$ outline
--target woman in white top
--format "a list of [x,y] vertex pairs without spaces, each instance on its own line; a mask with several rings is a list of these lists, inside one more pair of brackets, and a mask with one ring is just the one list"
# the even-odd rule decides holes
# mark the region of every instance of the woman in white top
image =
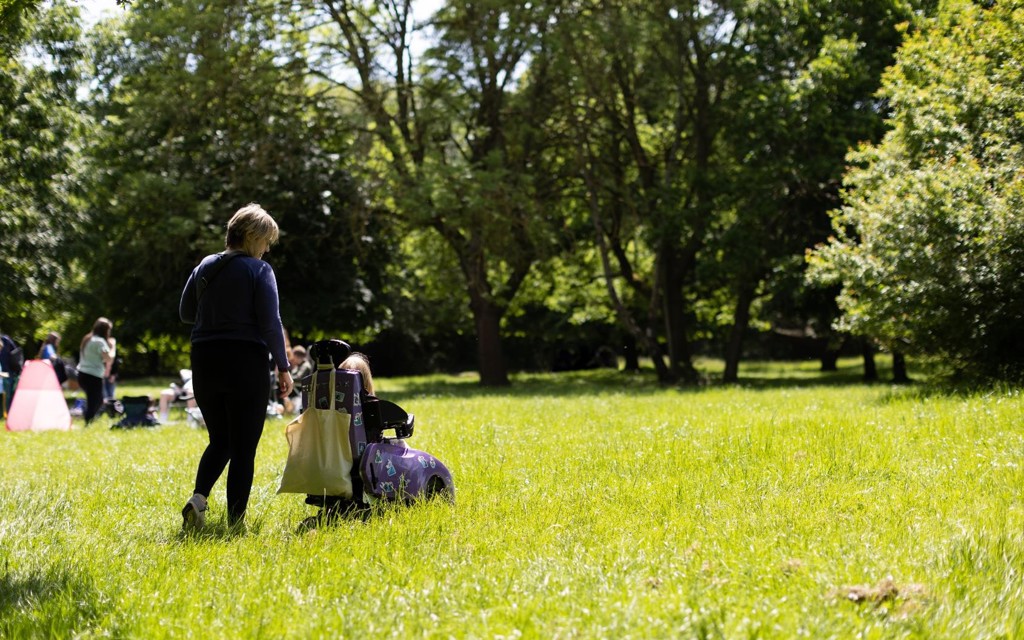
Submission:
[[113,360],[110,344],[112,325],[111,321],[101,316],[95,322],[92,331],[84,336],[80,346],[80,354],[78,366],[78,382],[80,386],[86,393],[86,408],[84,414],[85,422],[87,427],[103,405],[103,382],[109,374],[109,370]]

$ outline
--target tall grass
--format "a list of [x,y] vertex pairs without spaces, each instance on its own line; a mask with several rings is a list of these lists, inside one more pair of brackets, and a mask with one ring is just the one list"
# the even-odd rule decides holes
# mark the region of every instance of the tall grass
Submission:
[[379,392],[418,416],[412,446],[434,453],[451,468],[457,484],[457,502],[382,509],[367,520],[300,532],[298,523],[313,512],[298,495],[274,495],[286,455],[283,420],[269,420],[259,452],[247,534],[235,535],[224,526],[223,478],[211,497],[211,524],[202,535],[182,535],[179,510],[189,494],[206,434],[179,423],[152,429],[108,430],[109,423],[60,432],[0,434],[3,481],[0,485],[0,637],[234,638],[401,637],[507,638],[824,637],[901,638],[1024,637],[1024,520],[1021,417],[1024,402],[1016,388],[953,393],[924,386],[860,385],[850,367],[827,379],[806,366],[748,367],[743,385],[661,389],[650,377],[606,372],[521,376],[510,390],[482,391],[472,376],[379,380]]

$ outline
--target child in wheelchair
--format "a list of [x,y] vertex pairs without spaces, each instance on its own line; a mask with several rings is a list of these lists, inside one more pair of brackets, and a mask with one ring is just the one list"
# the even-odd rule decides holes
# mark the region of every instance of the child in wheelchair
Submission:
[[[376,397],[372,373],[366,355],[352,352],[348,344],[338,340],[328,340],[312,344],[308,352],[317,365],[313,374],[295,382],[303,389],[302,405],[305,413],[287,428],[290,450],[279,493],[306,493],[305,502],[319,508],[318,514],[302,522],[306,528],[333,521],[342,516],[355,515],[366,517],[372,504],[379,501],[410,502],[439,495],[454,501],[454,487],[449,470],[431,454],[410,448],[405,440],[413,435],[414,417],[396,404]],[[346,416],[347,431],[339,446],[340,451],[318,452],[299,451],[304,445],[294,430],[305,428],[299,424],[307,411],[333,410]],[[338,461],[336,469],[317,469],[324,482],[298,481],[305,471],[311,457]],[[394,437],[386,437],[384,432],[394,430]],[[341,488],[328,490],[321,484]],[[345,476],[339,485],[337,476]]]

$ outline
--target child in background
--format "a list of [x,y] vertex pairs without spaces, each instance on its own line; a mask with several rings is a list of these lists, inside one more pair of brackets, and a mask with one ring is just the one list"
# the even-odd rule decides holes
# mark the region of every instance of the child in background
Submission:
[[61,338],[60,334],[54,332],[50,332],[42,344],[37,357],[41,360],[52,362],[53,359],[58,357],[58,349]]
[[292,366],[292,377],[296,384],[291,394],[283,399],[284,409],[287,413],[299,414],[304,408],[302,405],[301,384],[305,378],[313,373],[313,366],[308,357],[307,350],[302,345],[297,345],[289,349],[289,360]]

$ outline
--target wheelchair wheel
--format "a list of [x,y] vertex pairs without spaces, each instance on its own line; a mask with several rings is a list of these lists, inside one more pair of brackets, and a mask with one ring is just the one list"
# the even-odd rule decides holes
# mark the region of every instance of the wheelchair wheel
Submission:
[[430,477],[423,489],[423,495],[426,500],[431,500],[435,498],[440,498],[450,503],[454,503],[454,496],[452,491],[447,488],[443,480],[440,476],[435,475]]

